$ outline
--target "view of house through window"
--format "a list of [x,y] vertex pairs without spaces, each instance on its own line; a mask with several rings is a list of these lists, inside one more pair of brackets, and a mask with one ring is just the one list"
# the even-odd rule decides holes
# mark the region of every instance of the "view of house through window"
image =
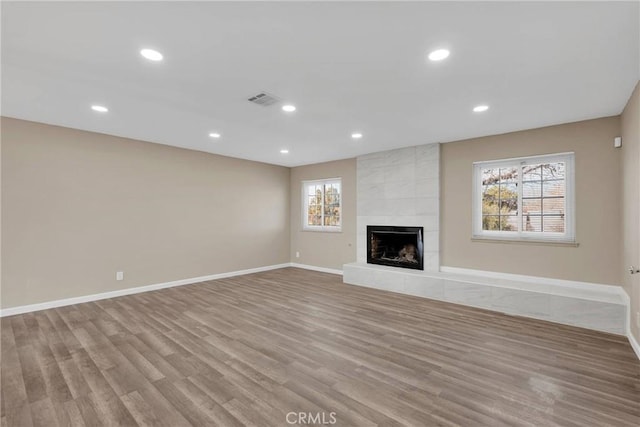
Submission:
[[311,181],[303,181],[303,228],[310,230],[339,231],[341,228],[341,178],[330,179]]
[[533,238],[573,240],[573,202],[572,198],[573,178],[572,173],[573,153],[560,155],[533,157],[492,162],[479,162],[474,165],[474,177],[476,184],[476,205],[474,209],[474,236],[479,237]]

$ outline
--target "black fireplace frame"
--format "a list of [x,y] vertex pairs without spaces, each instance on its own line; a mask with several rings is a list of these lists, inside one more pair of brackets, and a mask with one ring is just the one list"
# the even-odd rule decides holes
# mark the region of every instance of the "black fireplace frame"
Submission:
[[[382,226],[368,225],[367,228],[367,263],[420,270],[424,270],[423,227]],[[416,239],[415,242],[418,254],[418,263],[411,263],[388,260],[384,260],[372,257],[372,233],[376,233],[385,234],[383,233],[399,234],[414,235]]]

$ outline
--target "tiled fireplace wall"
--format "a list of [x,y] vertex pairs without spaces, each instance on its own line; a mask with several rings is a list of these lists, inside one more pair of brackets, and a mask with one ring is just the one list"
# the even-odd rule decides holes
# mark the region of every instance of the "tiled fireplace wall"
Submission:
[[439,271],[439,159],[440,149],[439,144],[424,145],[364,155],[357,158],[357,262],[366,264],[366,225],[422,226],[424,229],[424,271]]

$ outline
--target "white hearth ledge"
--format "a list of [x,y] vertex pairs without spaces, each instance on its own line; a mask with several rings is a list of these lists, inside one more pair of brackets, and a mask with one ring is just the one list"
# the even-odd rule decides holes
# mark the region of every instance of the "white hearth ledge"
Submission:
[[368,287],[492,310],[509,314],[539,319],[622,335],[626,335],[628,328],[628,296],[621,287],[608,285],[482,271],[448,267],[442,267],[440,272],[430,272],[374,265],[363,263],[350,263],[343,266],[343,282]]

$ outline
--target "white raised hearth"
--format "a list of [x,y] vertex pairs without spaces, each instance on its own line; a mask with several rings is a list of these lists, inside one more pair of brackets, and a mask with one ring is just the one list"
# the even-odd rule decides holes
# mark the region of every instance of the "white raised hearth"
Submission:
[[625,293],[620,287],[514,275],[443,268],[443,272],[429,272],[359,263],[344,264],[343,279],[345,283],[492,310],[509,314],[539,319],[623,335],[626,334],[626,324],[628,301]]

